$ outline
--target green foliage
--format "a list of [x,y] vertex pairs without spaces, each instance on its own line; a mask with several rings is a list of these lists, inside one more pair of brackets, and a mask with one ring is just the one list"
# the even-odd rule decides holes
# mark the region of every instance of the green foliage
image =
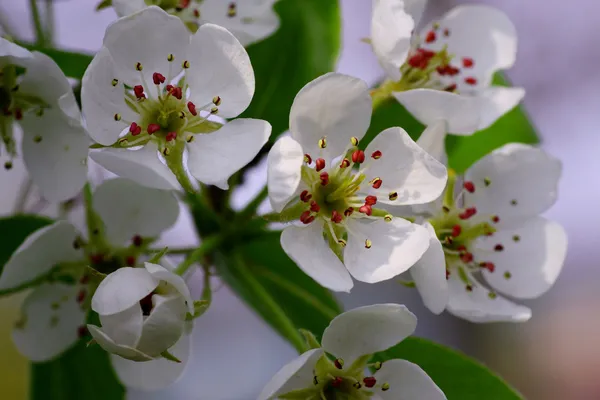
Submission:
[[53,222],[52,220],[44,217],[32,215],[17,215],[0,219],[0,237],[2,237],[0,248],[0,274],[6,263],[17,249],[24,241],[27,237],[35,231]]
[[273,126],[272,141],[288,128],[289,113],[293,100],[300,89],[308,82],[334,69],[340,48],[341,24],[338,0],[281,0],[274,6],[281,19],[281,26],[275,35],[248,48],[256,78],[256,87],[254,101],[242,116],[268,120]]
[[513,389],[502,379],[494,374],[483,365],[459,352],[424,339],[415,337],[410,337],[388,350],[375,354],[375,360],[382,361],[393,359],[403,359],[414,363],[420,366],[435,382],[444,392],[448,400],[521,400],[525,399]]
[[30,43],[18,42],[18,44],[32,51],[38,51],[44,53],[54,60],[66,76],[77,79],[82,79],[86,69],[93,59],[93,55],[70,51],[52,48],[43,48]]

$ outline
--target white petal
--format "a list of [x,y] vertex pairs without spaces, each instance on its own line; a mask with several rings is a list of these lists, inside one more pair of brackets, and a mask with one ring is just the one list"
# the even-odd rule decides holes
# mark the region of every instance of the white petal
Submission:
[[179,204],[172,192],[144,187],[136,184],[130,180],[117,178],[103,182],[95,191],[93,196],[94,208],[103,222],[106,230],[106,235],[113,244],[122,246],[136,235],[144,237],[158,237],[165,230],[176,223],[179,213]]
[[176,178],[169,168],[161,162],[158,155],[156,143],[150,142],[139,150],[117,149],[108,148],[97,151],[90,152],[90,158],[111,172],[119,176],[130,179],[141,185],[153,188],[167,190],[177,190],[181,188]]
[[445,400],[446,397],[442,391],[426,373],[417,365],[405,360],[397,359],[393,359],[383,363],[381,369],[374,375],[378,383],[388,383],[391,387],[386,391],[379,391],[378,393],[382,400],[395,400],[399,399],[406,400]]
[[[369,144],[366,150],[367,157],[377,150],[382,152],[381,158],[377,160],[369,159],[369,168],[366,173],[368,182],[377,177],[383,181],[380,189],[373,190],[373,194],[378,194],[378,201],[395,205],[424,204],[437,199],[442,193],[446,185],[447,177],[446,167],[426,152],[410,138],[408,134],[402,128],[394,127],[383,131]],[[395,191],[399,196],[395,201],[389,200],[388,194]]]
[[263,389],[257,400],[270,400],[276,398],[277,395],[281,395],[296,390],[308,388],[313,384],[313,379],[314,375],[313,371],[319,358],[323,355],[323,349],[313,349],[304,353],[294,360],[283,367],[271,380]]
[[80,191],[87,179],[87,159],[90,141],[84,129],[80,126],[73,126],[60,110],[47,110],[41,117],[31,114],[23,118],[21,125],[24,133],[22,144],[23,159],[31,178],[47,200],[53,202],[63,201],[75,197]]
[[112,363],[118,376],[122,383],[128,387],[148,391],[152,391],[167,387],[176,382],[182,374],[186,367],[191,354],[191,339],[189,334],[186,334],[168,351],[182,362],[178,363],[161,358],[142,363],[128,360],[122,358],[117,356],[112,356]]
[[447,165],[447,156],[445,146],[445,141],[447,134],[447,124],[445,120],[439,120],[428,126],[426,128],[422,133],[416,142],[420,147],[442,164]]
[[511,110],[518,105],[525,95],[525,90],[522,88],[508,87],[492,86],[477,93],[477,97],[480,102],[480,121],[478,130],[482,130],[487,128],[495,122],[499,118]]
[[117,270],[109,275],[100,283],[92,299],[92,309],[101,315],[108,315],[118,313],[128,309],[152,292],[158,286],[159,281],[152,276],[146,269],[125,267]]
[[[360,79],[337,73],[328,73],[315,79],[302,88],[295,98],[290,113],[290,129],[292,138],[301,144],[304,152],[310,154],[313,159],[321,157],[329,162],[335,157],[340,156],[344,150],[349,146],[351,137],[362,138],[369,127],[372,110],[372,103],[366,83]],[[319,140],[324,137],[327,139],[327,146],[324,150],[319,148]]]
[[402,0],[404,4],[405,11],[413,18],[415,26],[418,25],[425,10],[427,4],[427,0]]
[[43,284],[32,291],[25,300],[22,309],[22,325],[18,324],[13,331],[12,336],[18,351],[33,362],[47,361],[59,355],[73,345],[78,339],[78,329],[85,324],[86,313],[76,301],[79,288],[75,286],[70,286],[63,284],[57,283],[55,284]]
[[411,48],[411,40],[412,34],[415,24],[413,19],[405,10],[405,6],[403,2],[398,0],[375,0],[373,3],[373,9],[371,23],[371,42],[374,52],[383,68],[390,79],[398,82],[401,78],[400,67],[404,64]]
[[[535,298],[546,292],[555,282],[562,269],[567,249],[567,236],[565,231],[558,223],[539,217],[527,220],[517,228],[497,231],[494,235],[478,242],[476,247],[482,251],[474,251],[474,255],[477,259],[493,262],[496,270],[492,273],[487,270],[483,272],[486,279],[495,289],[510,296],[518,298]],[[503,251],[494,251],[494,247],[500,243],[503,247]],[[506,272],[510,273],[510,279],[505,278]]]
[[[166,283],[173,287],[178,295],[182,297],[188,308],[188,311],[193,314],[194,308],[189,288],[185,281],[181,276],[177,275],[160,265],[147,262],[144,264],[147,271],[156,279],[162,281],[160,285]],[[163,262],[167,260],[166,257]]]
[[465,95],[461,95],[440,90],[426,89],[415,89],[402,92],[394,92],[393,95],[415,118],[425,125],[431,125],[440,120],[446,121],[448,133],[452,133],[458,135],[471,135],[478,129],[480,122],[479,109],[479,101],[476,97]]
[[449,291],[450,295],[448,304],[447,311],[456,316],[475,323],[496,322],[525,322],[531,318],[531,310],[524,306],[518,305],[498,295],[490,297],[490,291],[480,284],[471,277],[472,284],[472,291],[468,291],[464,282],[458,277],[456,272],[452,271],[448,280]]
[[[127,127],[127,123],[122,121],[136,121],[139,117],[125,103],[125,92],[123,78],[118,74],[116,66],[108,50],[103,47],[95,56],[86,70],[82,80],[81,99],[83,112],[89,134],[95,141],[103,145],[111,145],[116,142],[123,130]],[[124,120],[118,121],[114,120],[117,113]],[[119,82],[113,86],[114,78]]]
[[448,302],[448,286],[446,278],[446,266],[445,255],[441,243],[437,237],[434,229],[428,221],[423,226],[428,230],[430,237],[430,244],[428,249],[423,256],[410,270],[411,275],[421,296],[426,307],[435,314],[439,314],[443,312]]
[[186,306],[182,297],[175,295],[166,297],[159,295],[153,295],[154,308],[151,313],[144,321],[142,334],[136,347],[144,353],[155,357],[159,356],[162,352],[173,346],[180,338],[184,331],[185,318],[187,310]]
[[189,155],[188,164],[191,174],[197,179],[206,184],[216,184],[225,182],[224,190],[228,189],[226,182],[228,178],[251,161],[268,140],[271,132],[271,125],[266,121],[254,119],[236,119],[227,123],[217,131],[212,133],[195,135],[192,142],[188,143]]
[[26,62],[33,57],[32,53],[20,46],[4,38],[0,37],[0,68],[1,68],[9,64],[15,64],[21,66]]
[[80,250],[74,250],[73,245],[78,233],[72,225],[64,221],[60,221],[35,231],[18,248],[6,264],[0,276],[0,289],[6,289],[13,288],[33,280],[49,272],[53,267],[62,262],[74,262],[83,260],[83,255]]
[[144,354],[132,347],[118,345],[98,327],[93,325],[87,325],[88,330],[97,344],[107,352],[126,358],[137,362],[148,361],[152,360],[152,357]]
[[141,307],[138,302],[124,311],[108,315],[99,315],[100,320],[102,327],[102,331],[113,341],[119,345],[136,348],[141,335],[144,320]]
[[323,236],[323,223],[318,219],[304,227],[290,226],[285,228],[281,235],[281,244],[283,249],[292,260],[308,275],[321,285],[331,290],[341,292],[349,292],[353,285],[352,280],[346,269],[342,263],[329,247]]
[[[158,72],[164,75],[177,76],[182,69],[182,64],[187,53],[190,37],[189,31],[180,19],[167,13],[158,7],[151,6],[129,16],[120,18],[111,24],[107,29],[104,37],[103,46],[107,48],[114,61],[119,78],[131,86],[143,84],[142,75],[146,83],[152,82],[152,74]],[[136,69],[138,62],[143,66],[141,72]],[[171,53],[175,60],[169,63],[168,58]],[[151,90],[154,86],[144,87]]]
[[147,6],[144,0],[112,0],[112,5],[117,15],[121,17],[127,16],[143,9],[147,7]]
[[322,344],[323,349],[336,357],[344,359],[345,365],[350,365],[358,358],[362,356],[385,350],[399,343],[415,331],[418,319],[404,305],[392,304],[376,304],[372,305],[356,308],[339,315],[333,319],[323,333]]
[[[501,219],[497,227],[507,226],[514,223],[519,224],[525,219],[544,212],[553,205],[557,197],[557,188],[562,169],[560,161],[546,153],[541,149],[527,145],[512,143],[499,148],[476,163],[467,171],[466,179],[473,182],[475,186],[475,193],[466,193],[465,201],[468,205],[476,207],[478,215],[497,215]],[[490,183],[486,187],[486,180]]]
[[267,172],[267,182],[269,194],[269,199],[272,207],[275,212],[281,212],[286,205],[295,193],[301,182],[301,167],[303,162],[304,156],[301,145],[290,137],[281,137],[273,146],[269,152],[267,160],[268,165]]
[[219,96],[221,100],[218,115],[227,118],[235,117],[244,111],[251,102],[255,88],[254,72],[248,55],[245,49],[231,33],[222,27],[211,24],[203,24],[193,36],[190,44],[188,58],[190,66],[186,73],[187,81],[191,90],[190,99],[198,106],[211,103],[214,96]]
[[[424,46],[433,50],[441,50],[445,45],[450,54],[460,63],[463,57],[468,57],[474,60],[474,67],[462,69],[462,73],[477,78],[478,87],[486,87],[490,85],[493,73],[500,69],[510,68],[515,63],[517,48],[517,36],[515,27],[506,14],[500,10],[491,6],[470,4],[455,7],[439,20],[440,30],[448,29],[449,36],[439,34],[434,42],[430,44],[424,43]],[[431,29],[431,25],[424,29],[423,36]],[[462,90],[459,80],[459,92]]]
[[[344,262],[349,271],[355,279],[369,283],[374,283],[390,279],[406,271],[418,261],[429,247],[429,234],[425,228],[401,218],[394,218],[389,223],[381,219],[374,221],[359,219],[350,219],[347,223],[349,234],[344,253]],[[371,241],[371,248],[366,248],[365,244],[367,239]]]

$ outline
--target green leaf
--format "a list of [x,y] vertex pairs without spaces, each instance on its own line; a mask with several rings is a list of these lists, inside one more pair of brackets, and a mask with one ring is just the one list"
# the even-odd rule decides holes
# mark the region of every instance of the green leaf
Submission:
[[[518,106],[497,120],[493,125],[470,136],[464,136],[448,135],[446,142],[446,147],[449,159],[449,166],[459,173],[462,173],[475,162],[493,150],[511,142],[534,144],[539,142],[535,130],[522,106]],[[377,134],[390,127],[399,126],[405,129],[414,140],[418,139],[425,127],[418,121],[402,106],[393,98],[384,101],[374,110],[370,128],[361,143],[363,148],[374,139]],[[494,85],[510,86],[507,80],[499,72],[494,79]]]
[[111,364],[109,355],[96,344],[87,345],[86,340],[82,339],[72,348],[57,359],[49,362],[32,364],[31,371],[30,400],[119,400],[125,398],[125,389],[118,381]]
[[32,51],[38,51],[47,55],[54,60],[66,76],[77,79],[82,79],[86,69],[93,59],[93,55],[71,51],[52,48],[41,48],[32,43],[18,42],[18,44]]
[[103,0],[99,3],[98,3],[96,7],[96,11],[100,11],[106,8],[112,7],[112,0]]
[[33,215],[16,215],[10,217],[0,218],[0,237],[2,237],[0,244],[0,275],[6,263],[12,255],[28,236],[37,230],[53,222],[50,218]]
[[284,131],[288,129],[289,112],[294,98],[301,88],[310,81],[334,69],[340,48],[341,24],[339,4],[337,0],[281,0],[275,4],[275,10],[280,15],[281,26],[275,34],[265,40],[250,46],[248,50],[255,73],[256,81],[255,95],[252,103],[243,116],[268,120],[273,127],[271,138],[273,142]]
[[403,359],[417,364],[430,376],[446,395],[448,400],[523,400],[524,398],[508,385],[504,380],[493,373],[483,365],[476,361],[457,351],[421,338],[409,337],[397,345],[383,352],[377,353],[374,358],[378,361],[384,361],[392,359]]

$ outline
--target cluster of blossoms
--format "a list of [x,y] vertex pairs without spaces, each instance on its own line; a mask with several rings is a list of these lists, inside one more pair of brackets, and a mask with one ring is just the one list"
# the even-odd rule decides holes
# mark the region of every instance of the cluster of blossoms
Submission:
[[[254,71],[244,46],[271,36],[280,25],[271,0],[225,2],[218,0],[111,0],[120,18],[108,27],[103,44],[83,76],[81,94],[83,119],[67,78],[50,58],[0,38],[0,126],[4,149],[11,158],[18,155],[13,124],[23,128],[22,154],[32,180],[50,202],[71,199],[84,188],[85,225],[60,220],[31,234],[8,260],[0,275],[0,294],[32,287],[12,336],[18,349],[34,362],[54,359],[84,337],[110,353],[117,375],[129,386],[155,390],[175,382],[187,364],[193,320],[202,314],[208,301],[194,301],[184,277],[191,262],[175,266],[165,253],[151,248],[162,232],[174,224],[179,214],[178,193],[196,194],[200,183],[229,189],[228,179],[255,158],[272,135],[268,121],[238,117],[250,104],[255,90]],[[281,234],[281,246],[291,259],[318,284],[337,292],[350,292],[354,279],[372,284],[392,279],[408,271],[426,306],[435,314],[447,311],[472,322],[526,321],[532,311],[501,296],[525,299],[540,296],[555,283],[565,259],[567,240],[562,227],[539,216],[555,203],[562,164],[536,147],[510,143],[481,158],[461,177],[448,167],[444,146],[446,133],[468,135],[485,128],[519,103],[524,94],[523,89],[491,86],[495,71],[513,66],[516,55],[516,29],[502,12],[485,6],[459,6],[414,35],[426,1],[373,0],[371,46],[389,78],[371,92],[361,79],[331,72],[310,82],[298,93],[290,109],[289,134],[278,139],[268,153],[267,189],[273,212],[264,218],[287,223]],[[382,304],[353,309],[334,318],[319,343],[283,368],[266,386],[258,399],[446,399],[443,393],[421,368],[404,360],[378,361],[377,353],[395,345],[414,332],[417,318],[402,305]],[[364,146],[363,142],[377,98],[393,98],[427,126],[416,143],[400,126],[386,129]],[[99,184],[93,193],[87,181],[87,156],[120,177]]]

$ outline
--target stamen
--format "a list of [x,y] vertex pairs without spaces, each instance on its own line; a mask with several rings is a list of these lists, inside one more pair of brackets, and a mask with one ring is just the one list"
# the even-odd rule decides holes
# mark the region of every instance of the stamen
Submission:
[[132,237],[132,242],[134,246],[139,247],[143,244],[143,239],[140,235],[136,235]]
[[347,243],[344,239],[338,239],[338,244],[342,246],[342,247],[346,247]]
[[470,85],[476,85],[477,83],[477,79],[473,77],[467,77],[464,79],[465,83],[466,83]]
[[347,208],[344,212],[344,216],[348,217],[353,214],[354,210],[354,208],[352,207]]
[[79,291],[76,298],[77,303],[80,304],[85,300],[86,292],[86,291],[82,289],[82,290]]
[[460,255],[460,260],[466,264],[467,264],[472,262],[474,258],[473,254],[469,252],[465,252]]
[[153,81],[155,85],[159,85],[163,83],[164,83],[166,78],[161,74],[157,72],[153,73]]
[[491,262],[483,262],[478,265],[482,268],[488,269],[487,270],[492,273],[495,271],[495,264],[494,264]]
[[317,202],[313,200],[310,205],[310,211],[318,213],[320,211],[320,207],[317,203]]
[[366,239],[365,242],[365,247],[366,249],[370,249],[372,245],[372,243],[370,239]]
[[323,149],[327,147],[327,141],[325,136],[318,141],[318,144],[319,148]]
[[190,143],[194,141],[195,139],[194,135],[191,134],[187,136],[186,141],[188,143]]
[[353,385],[354,388],[358,389],[362,388],[362,384],[361,383],[357,381],[357,383],[356,381]]
[[115,87],[118,85],[119,81],[119,80],[115,78],[115,79],[112,80],[111,84],[114,88]]
[[168,62],[172,62],[174,60],[174,56],[173,54],[169,54],[167,57]]
[[395,201],[398,197],[398,193],[396,192],[390,192],[388,196],[389,200],[391,201]]
[[344,363],[343,359],[339,358],[334,361],[335,368],[342,369],[344,364]]
[[14,164],[10,161],[6,161],[4,165],[4,167],[7,171],[8,170],[12,169],[13,165]]
[[497,223],[501,220],[500,219],[497,215],[495,217],[494,215],[491,219],[492,222]]
[[364,162],[365,160],[365,155],[363,151],[361,150],[357,150],[352,153],[352,157],[351,157],[353,162],[356,163],[360,164]]
[[140,134],[141,132],[141,127],[134,122],[132,122],[130,126],[129,131],[132,135],[132,136],[136,136]]
[[220,105],[222,101],[220,97],[221,96],[216,96],[214,97],[213,97],[212,101],[215,106],[219,106]]
[[364,385],[368,388],[371,388],[375,386],[376,382],[376,378],[374,377],[365,377],[363,380]]
[[350,161],[346,158],[344,158],[341,163],[340,166],[341,169],[346,168],[350,166]]
[[462,231],[462,227],[459,225],[457,224],[453,226],[452,229],[451,235],[454,237],[458,237],[461,233]]
[[459,218],[465,220],[470,218],[476,214],[476,209],[475,207],[471,207],[464,210],[465,211],[459,214]]
[[332,211],[331,221],[335,223],[338,223],[342,222],[342,218],[343,219],[341,214],[335,210]]
[[358,146],[359,142],[359,139],[355,137],[351,137],[350,141],[353,147],[354,145],[354,147]]
[[372,158],[376,160],[380,158],[381,158],[382,154],[382,152],[378,150],[374,152],[373,152],[371,156]]
[[190,64],[188,60],[185,60],[182,64],[182,68],[187,69],[190,67]]
[[312,159],[309,154],[305,154],[304,157],[304,162],[309,165],[312,163]]
[[377,202],[377,197],[372,195],[370,195],[365,198],[365,205],[372,206],[376,204]]
[[197,112],[196,107],[191,101],[187,103],[187,106],[189,111],[193,116],[197,116],[198,113]]
[[322,158],[317,158],[315,162],[315,168],[317,172],[318,172],[325,168],[326,164],[325,160]]
[[366,204],[359,208],[359,212],[368,215],[366,216],[371,216],[372,214],[372,207]]
[[436,35],[435,31],[429,31],[426,36],[425,41],[427,43],[431,43],[435,41],[436,39]]
[[329,183],[329,174],[326,172],[321,172],[320,177],[321,185],[325,186],[326,185]]
[[312,195],[307,191],[309,190],[305,190],[301,192],[300,197],[301,201],[306,202],[308,202],[312,197]]
[[394,217],[390,214],[386,214],[384,217],[384,221],[387,222],[391,222],[393,218]]
[[379,189],[381,187],[382,183],[382,182],[381,178],[377,177],[372,180],[372,187],[376,189]]
[[491,182],[491,179],[487,177],[484,178],[484,183],[486,187],[490,186]]
[[300,217],[300,221],[305,224],[308,224],[314,221],[315,217],[311,215],[311,211],[307,210],[303,212]]
[[467,181],[463,183],[463,188],[470,193],[474,193],[475,191],[475,187],[474,183],[470,181]]
[[469,68],[473,67],[474,63],[473,59],[468,57],[465,57],[462,59],[463,65],[465,68]]
[[86,326],[84,325],[82,325],[78,327],[77,334],[78,338],[82,338],[88,335],[88,330]]
[[151,135],[156,132],[160,130],[161,129],[160,125],[156,124],[149,124],[147,128],[147,132],[150,136]]
[[136,97],[138,99],[146,98],[146,97],[144,93],[144,89],[142,85],[137,85],[133,87],[133,90]]
[[143,66],[142,64],[138,62],[137,64],[136,62],[136,67],[135,67],[137,71],[141,71],[143,70]]
[[390,389],[390,387],[389,383],[385,382],[387,383],[382,384],[381,389],[382,391],[386,391]]
[[506,271],[503,275],[504,278],[508,280],[509,279],[513,276],[512,275],[509,271]]
[[227,16],[231,18],[235,17],[237,14],[237,7],[235,2],[231,2],[228,7]]

